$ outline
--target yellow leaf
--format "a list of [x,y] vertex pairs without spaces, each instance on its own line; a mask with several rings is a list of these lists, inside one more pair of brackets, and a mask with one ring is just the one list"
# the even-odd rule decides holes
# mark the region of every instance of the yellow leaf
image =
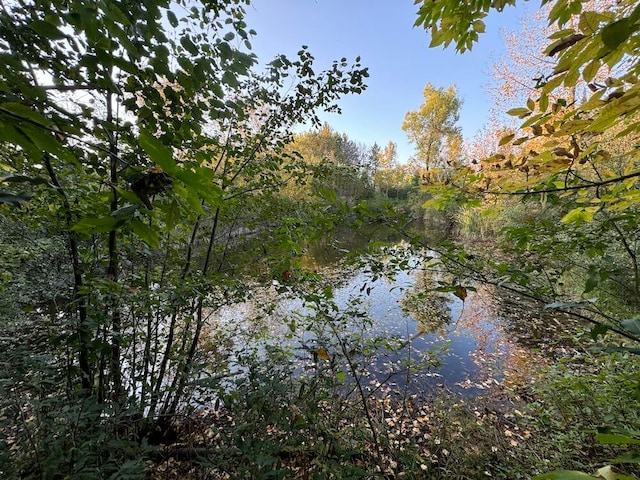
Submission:
[[326,349],[322,347],[319,347],[317,351],[317,356],[322,360],[329,361],[330,359],[330,357]]

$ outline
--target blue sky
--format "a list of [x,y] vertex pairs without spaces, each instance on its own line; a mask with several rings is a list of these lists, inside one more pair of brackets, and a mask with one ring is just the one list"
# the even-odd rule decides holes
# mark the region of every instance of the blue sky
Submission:
[[262,62],[268,62],[279,52],[293,57],[302,45],[308,45],[320,68],[329,67],[332,61],[345,57],[351,60],[361,55],[363,66],[369,67],[368,88],[364,93],[346,98],[340,102],[343,114],[326,114],[322,116],[334,129],[364,143],[385,145],[390,140],[398,143],[399,161],[406,161],[413,153],[413,148],[407,141],[401,127],[406,111],[417,109],[422,102],[422,91],[427,82],[444,87],[455,83],[464,102],[460,122],[465,138],[470,139],[487,121],[490,101],[486,92],[492,62],[503,52],[501,31],[505,28],[516,27],[523,10],[508,8],[500,14],[491,14],[487,20],[487,30],[473,50],[463,55],[457,54],[453,48],[428,48],[429,36],[424,30],[413,27],[417,9],[411,0],[254,0],[248,9],[247,20],[249,27],[257,31],[257,37],[252,40],[253,49]]

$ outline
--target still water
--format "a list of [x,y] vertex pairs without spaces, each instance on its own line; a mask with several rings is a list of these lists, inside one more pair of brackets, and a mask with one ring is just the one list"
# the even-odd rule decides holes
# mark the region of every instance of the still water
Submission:
[[[406,259],[389,269],[379,268],[388,258],[377,258],[374,269],[365,261],[355,265],[338,262],[318,267],[326,277],[331,279],[323,290],[325,297],[320,303],[311,304],[276,280],[271,287],[256,289],[250,300],[242,304],[226,307],[215,314],[219,321],[235,329],[233,335],[238,352],[245,351],[249,342],[253,344],[258,356],[275,347],[285,349],[295,361],[297,375],[327,373],[348,384],[356,376],[365,383],[369,392],[381,391],[428,396],[442,389],[473,395],[495,387],[510,379],[524,376],[533,353],[519,343],[517,338],[505,327],[518,319],[511,318],[519,313],[501,311],[501,302],[492,288],[477,286],[477,292],[469,289],[464,301],[453,294],[433,291],[445,275],[423,259],[434,257],[430,252],[401,252],[404,247],[400,244],[394,251]],[[239,374],[242,370],[241,361],[232,355],[233,371]]]

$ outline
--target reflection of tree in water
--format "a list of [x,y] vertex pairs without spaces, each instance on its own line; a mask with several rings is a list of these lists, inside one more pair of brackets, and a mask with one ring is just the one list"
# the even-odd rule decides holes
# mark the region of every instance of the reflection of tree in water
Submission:
[[450,296],[446,293],[436,291],[439,285],[437,274],[429,270],[422,270],[416,276],[415,283],[411,290],[407,291],[400,303],[402,309],[404,313],[412,316],[418,324],[417,328],[418,332],[424,334],[437,333],[443,336],[446,334],[445,330],[451,319],[450,305],[451,301]]
[[499,327],[491,320],[495,318],[495,309],[491,301],[491,294],[485,286],[478,286],[476,292],[469,292],[464,308],[457,322],[457,330],[462,330],[473,337],[476,343],[476,349],[483,353],[495,350],[495,337]]
[[[471,355],[478,368],[476,378],[460,386],[466,387],[477,386],[484,388],[499,384],[512,387],[526,384],[531,381],[537,369],[546,363],[544,356],[537,352],[532,351],[523,337],[524,327],[519,330],[512,328],[518,324],[525,324],[532,315],[539,314],[540,309],[535,309],[529,304],[527,309],[523,307],[518,311],[504,309],[504,303],[500,301],[499,290],[489,285],[479,285],[476,292],[470,292],[465,307],[457,324],[457,330],[464,330],[466,334],[471,334],[476,342],[476,349]],[[523,309],[528,310],[528,315],[513,316],[521,313]]]
[[562,312],[547,309],[542,305],[497,288],[494,292],[494,299],[504,330],[522,346],[528,349],[540,350],[550,356],[562,356],[566,349],[576,347],[572,334],[583,326],[580,320]]

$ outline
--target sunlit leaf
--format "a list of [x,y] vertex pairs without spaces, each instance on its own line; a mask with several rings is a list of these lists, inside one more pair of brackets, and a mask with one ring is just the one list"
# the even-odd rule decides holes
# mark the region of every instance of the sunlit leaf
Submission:
[[502,146],[510,142],[515,136],[515,134],[509,134],[507,135],[502,137],[499,142],[499,146]]
[[527,108],[521,107],[517,107],[519,108],[514,108],[507,111],[506,113],[511,116],[516,116],[520,117],[522,115],[527,115],[531,113],[531,111]]
[[317,350],[317,357],[322,360],[327,361],[331,360],[328,352],[324,347],[319,347]]
[[149,156],[151,160],[161,167],[167,174],[172,174],[176,169],[176,164],[171,149],[163,144],[161,141],[143,129],[140,133],[139,141],[141,146]]
[[142,240],[149,246],[154,249],[158,248],[159,244],[159,238],[157,232],[153,228],[141,221],[137,219],[132,219],[128,224],[134,234]]
[[599,207],[577,207],[566,214],[561,220],[562,223],[573,223],[577,225],[584,223],[589,223],[593,221],[593,217],[596,212],[601,208]]

